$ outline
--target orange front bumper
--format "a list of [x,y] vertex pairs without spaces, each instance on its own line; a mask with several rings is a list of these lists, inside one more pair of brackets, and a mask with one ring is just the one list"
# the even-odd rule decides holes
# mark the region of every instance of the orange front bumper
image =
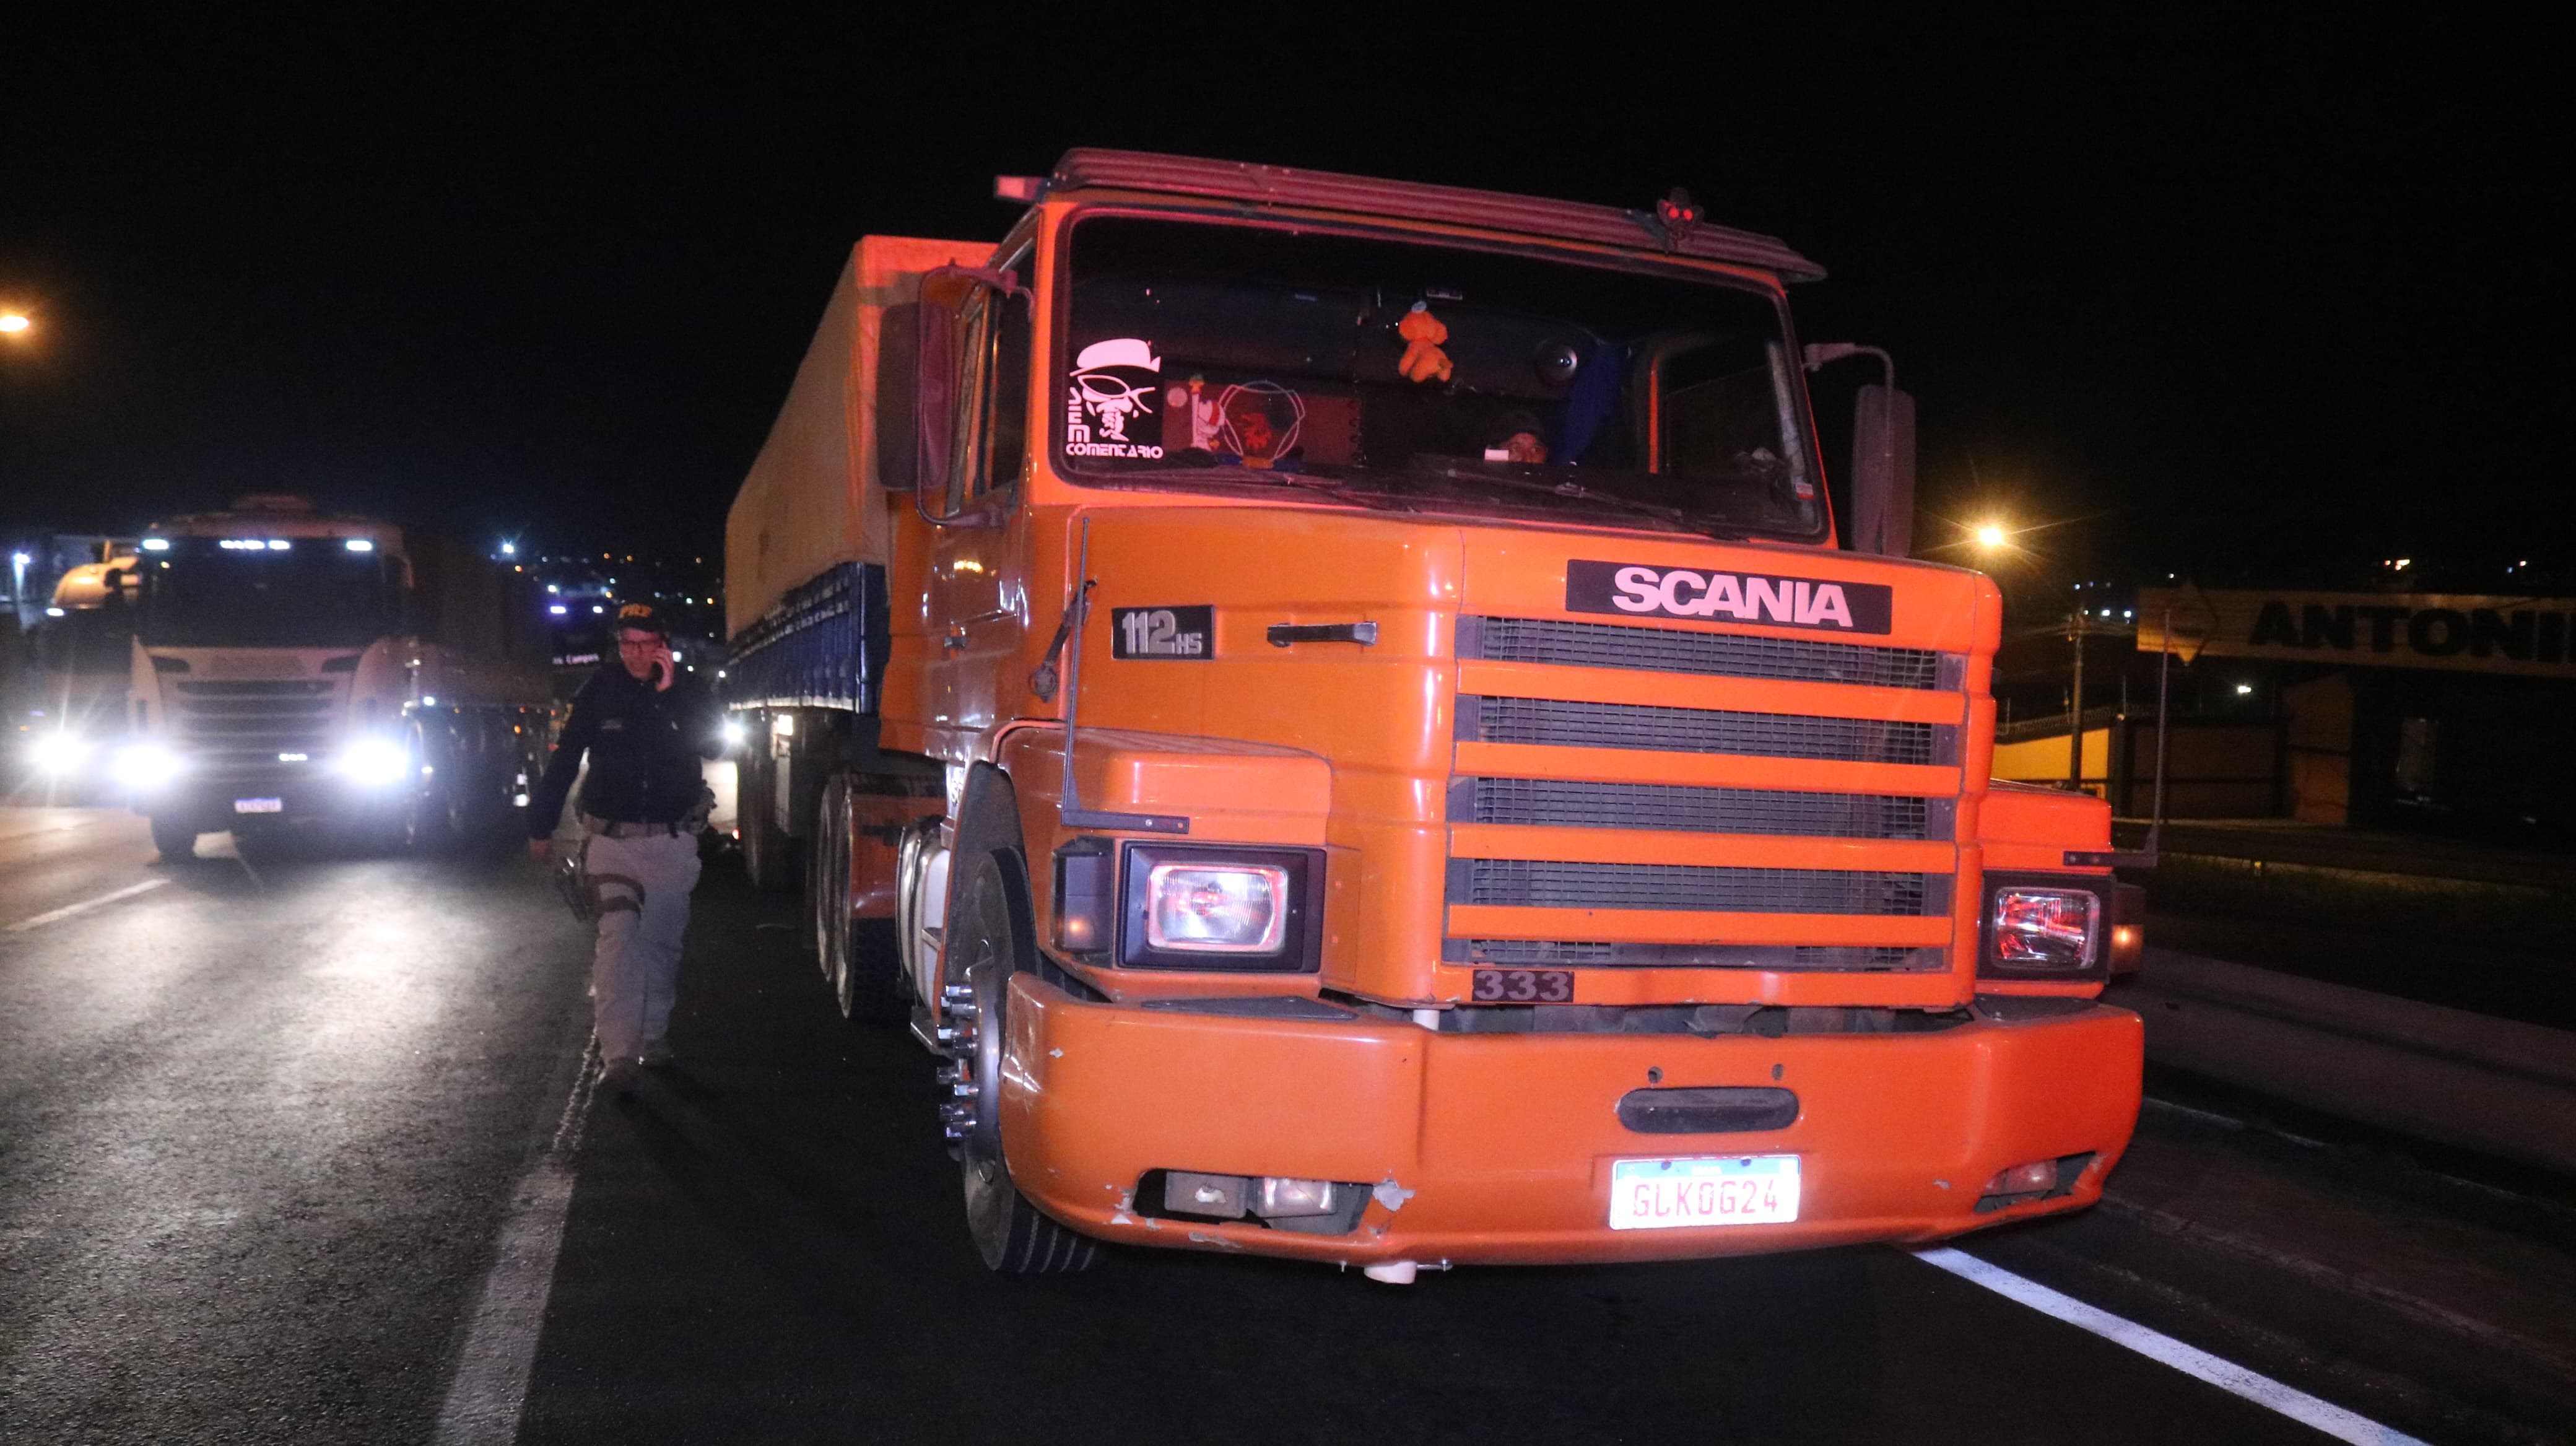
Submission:
[[[2143,1030],[2136,1014],[2103,1004],[2028,1023],[1981,1020],[1934,1034],[1700,1038],[1687,1035],[1439,1034],[1393,1020],[1331,1023],[1237,1018],[1081,1002],[1028,974],[1014,979],[1001,1124],[1017,1187],[1055,1218],[1102,1239],[1348,1262],[1558,1262],[1689,1258],[1872,1241],[1926,1241],[2014,1218],[2088,1206],[2131,1136],[2140,1098]],[[1804,1196],[1796,1223],[1614,1232],[1608,1225],[1610,1163],[1616,1159],[1786,1153],[1800,1156]],[[1389,1184],[1350,1235],[1331,1236],[1143,1217],[1133,1207],[1139,1176],[1156,1169]],[[1620,1096],[1648,1084],[1651,1068],[1662,1085],[1781,1085],[1798,1094],[1802,1112],[1788,1128],[1758,1134],[1648,1135],[1629,1132],[1614,1114]],[[2092,1151],[2096,1157],[2071,1195],[1986,1214],[1974,1209],[1982,1184],[2010,1165]]]

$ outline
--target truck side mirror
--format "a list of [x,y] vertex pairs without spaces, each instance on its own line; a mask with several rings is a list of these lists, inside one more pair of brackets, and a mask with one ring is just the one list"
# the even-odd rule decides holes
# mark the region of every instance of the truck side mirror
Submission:
[[1862,387],[1856,399],[1850,517],[1842,533],[1848,546],[1856,552],[1902,557],[1910,553],[1915,477],[1914,403],[1910,395],[1896,389],[1894,359],[1882,348],[1852,343],[1809,343],[1802,348],[1803,367],[1810,372],[1849,358],[1874,359],[1882,369],[1882,383]]
[[1915,487],[1915,429],[1913,397],[1891,386],[1872,383],[1858,393],[1854,435],[1853,513],[1848,543],[1854,551],[1896,557],[1909,555]]
[[910,479],[917,504],[928,518],[946,510],[952,452],[958,420],[956,403],[958,358],[957,338],[963,304],[972,286],[957,280],[954,267],[924,274],[919,301],[913,309],[915,351],[912,432],[914,448]]
[[1007,271],[949,266],[922,273],[920,298],[912,315],[915,344],[912,487],[916,506],[927,521],[944,521],[955,509],[956,468],[960,465],[957,445],[963,420],[960,409],[962,373],[961,333],[968,304],[979,288],[1026,299],[1028,291]]

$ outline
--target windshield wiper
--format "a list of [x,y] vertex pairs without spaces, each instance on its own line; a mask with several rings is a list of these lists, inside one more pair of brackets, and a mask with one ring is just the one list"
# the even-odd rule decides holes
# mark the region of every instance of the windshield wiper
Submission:
[[1743,540],[1750,533],[1724,529],[1677,508],[1589,488],[1569,478],[1550,483],[1456,466],[1436,468],[1435,474],[1449,481],[1497,485],[1507,489],[1613,506],[1662,521],[1680,530],[1723,540]]
[[1401,500],[1388,494],[1376,494],[1355,490],[1344,480],[1306,473],[1220,464],[1208,466],[1179,468],[1160,471],[1117,474],[1122,477],[1151,478],[1157,483],[1174,483],[1184,485],[1225,485],[1265,488],[1287,488],[1331,497],[1370,510],[1411,511]]

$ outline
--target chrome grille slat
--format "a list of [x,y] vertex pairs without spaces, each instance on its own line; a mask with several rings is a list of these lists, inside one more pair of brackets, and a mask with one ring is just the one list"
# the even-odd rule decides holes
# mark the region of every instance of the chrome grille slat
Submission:
[[1932,690],[1940,686],[1941,654],[1932,650],[1696,632],[1543,619],[1484,617],[1463,620],[1459,656],[1501,661],[1634,669],[1706,675],[1849,684]]
[[1450,903],[1479,906],[1921,917],[1930,903],[1946,894],[1935,877],[1917,873],[1483,859],[1452,860]]
[[1872,763],[1931,764],[1937,760],[1936,725],[1886,720],[1757,713],[1645,705],[1483,696],[1475,702],[1472,736],[1476,742],[1730,754]]
[[1488,939],[1453,940],[1455,962],[1520,967],[1651,968],[1749,968],[1775,970],[1923,970],[1944,968],[1947,952],[1938,947],[1681,944],[1647,944],[1616,942]]
[[1923,798],[1677,785],[1479,777],[1472,780],[1451,821],[1490,824],[1877,839],[1920,840],[1935,837],[1936,801]]

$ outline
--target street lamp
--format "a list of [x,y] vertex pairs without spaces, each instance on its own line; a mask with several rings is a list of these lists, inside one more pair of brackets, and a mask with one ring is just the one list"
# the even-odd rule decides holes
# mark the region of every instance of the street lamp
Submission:
[[1980,549],[1988,551],[1999,551],[2008,545],[2009,535],[2000,524],[1989,522],[1976,526],[1972,537]]
[[33,324],[32,319],[23,313],[15,311],[0,312],[0,334],[15,335],[27,333],[32,329]]

